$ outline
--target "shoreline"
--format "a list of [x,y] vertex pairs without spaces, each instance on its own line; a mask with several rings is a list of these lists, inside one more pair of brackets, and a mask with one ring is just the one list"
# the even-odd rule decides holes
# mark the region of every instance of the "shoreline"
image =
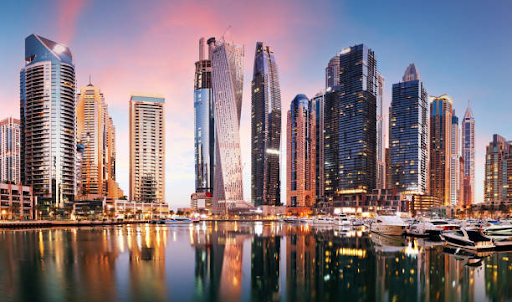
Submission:
[[148,223],[151,222],[147,220],[113,221],[63,221],[41,220],[34,220],[32,221],[0,221],[0,229],[25,228],[51,227],[74,226],[92,226],[115,225],[140,224]]

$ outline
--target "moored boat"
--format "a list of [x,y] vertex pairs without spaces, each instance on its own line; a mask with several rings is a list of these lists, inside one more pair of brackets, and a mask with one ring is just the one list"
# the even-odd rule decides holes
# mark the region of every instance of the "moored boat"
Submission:
[[187,217],[171,217],[173,218],[161,219],[159,222],[159,224],[175,225],[184,224],[188,224],[193,223],[193,220]]
[[484,233],[489,236],[511,236],[512,238],[512,225],[492,225],[484,229]]
[[403,220],[399,217],[395,215],[378,215],[375,222],[371,224],[370,231],[381,234],[388,235],[398,236],[403,235],[407,226]]
[[477,251],[491,250],[495,248],[495,244],[494,244],[492,239],[482,233],[481,229],[477,228],[462,228],[456,231],[446,232],[442,234],[442,238],[450,245],[470,250]]

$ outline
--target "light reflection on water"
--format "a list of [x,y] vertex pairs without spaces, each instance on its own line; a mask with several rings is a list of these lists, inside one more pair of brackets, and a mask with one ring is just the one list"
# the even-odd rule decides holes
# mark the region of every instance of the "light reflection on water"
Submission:
[[0,301],[316,301],[481,301],[512,301],[512,253],[462,254],[452,255],[456,251],[445,248],[441,242],[380,236],[360,230],[349,230],[337,228],[315,228],[307,226],[276,223],[203,223],[186,226],[135,225],[131,226],[0,231]]

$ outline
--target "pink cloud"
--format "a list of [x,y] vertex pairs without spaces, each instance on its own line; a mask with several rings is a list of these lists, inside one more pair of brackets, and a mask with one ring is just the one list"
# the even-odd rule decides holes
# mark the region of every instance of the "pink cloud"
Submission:
[[58,5],[59,9],[58,20],[59,35],[58,33],[59,41],[64,44],[67,45],[74,35],[77,21],[82,11],[85,6],[86,0],[61,0]]

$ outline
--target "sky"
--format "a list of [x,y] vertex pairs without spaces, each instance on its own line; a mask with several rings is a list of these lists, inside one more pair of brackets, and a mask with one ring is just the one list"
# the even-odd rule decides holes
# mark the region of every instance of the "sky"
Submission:
[[102,89],[117,131],[117,180],[127,195],[129,190],[128,115],[130,93],[135,91],[162,94],[166,97],[166,199],[172,208],[188,207],[194,190],[193,91],[194,62],[198,60],[198,41],[200,37],[221,37],[229,26],[230,39],[245,46],[244,69],[244,89],[241,126],[241,139],[245,198],[250,201],[250,88],[256,41],[262,41],[273,48],[278,66],[283,113],[284,117],[294,96],[300,92],[312,97],[326,86],[324,70],[330,58],[343,48],[363,43],[375,51],[378,69],[385,78],[385,108],[389,107],[392,84],[400,81],[407,65],[414,62],[430,95],[449,94],[453,99],[457,115],[462,119],[469,100],[476,120],[476,202],[483,201],[485,147],[496,133],[512,140],[512,109],[509,74],[512,69],[512,20],[509,15],[512,10],[512,1],[316,1],[288,0],[228,1],[224,0],[152,1],[89,1],[85,0],[21,1],[7,0],[0,3],[0,118],[19,115],[19,72],[24,63],[24,38],[34,33],[71,47],[76,68],[78,88],[87,85],[91,75],[93,84]]

